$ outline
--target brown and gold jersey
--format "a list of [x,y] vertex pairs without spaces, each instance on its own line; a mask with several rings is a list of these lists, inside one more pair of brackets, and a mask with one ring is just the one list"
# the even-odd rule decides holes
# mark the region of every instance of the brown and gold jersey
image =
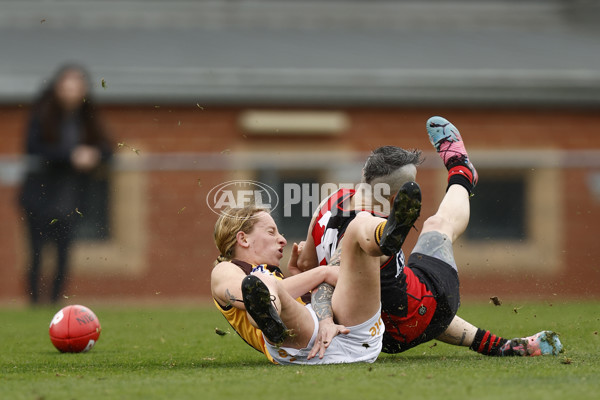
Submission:
[[[213,299],[215,305],[223,315],[232,327],[244,341],[255,349],[263,353],[270,361],[275,363],[272,357],[266,349],[265,342],[261,331],[250,324],[245,310],[238,309],[231,305],[223,306]],[[259,270],[264,273],[267,273],[279,279],[283,279],[284,275],[278,267],[266,264],[258,265],[254,265],[238,260],[233,259],[231,262],[238,266],[247,276],[254,271]]]

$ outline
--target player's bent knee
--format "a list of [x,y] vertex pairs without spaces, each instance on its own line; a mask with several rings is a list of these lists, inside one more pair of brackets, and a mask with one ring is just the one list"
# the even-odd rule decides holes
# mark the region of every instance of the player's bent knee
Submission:
[[353,220],[351,221],[346,230],[345,235],[346,238],[351,237],[356,237],[361,234],[366,230],[367,222],[374,218],[370,213],[366,212],[359,212]]
[[365,254],[369,256],[376,257],[381,256],[381,251],[377,243],[375,243],[374,230],[380,220],[367,212],[360,212],[350,223],[347,228],[342,243],[343,253],[348,253],[353,252],[354,257],[361,254]]
[[442,231],[447,227],[448,223],[447,221],[446,221],[442,218],[438,216],[435,215],[430,217],[424,222],[423,227],[423,232],[430,231]]

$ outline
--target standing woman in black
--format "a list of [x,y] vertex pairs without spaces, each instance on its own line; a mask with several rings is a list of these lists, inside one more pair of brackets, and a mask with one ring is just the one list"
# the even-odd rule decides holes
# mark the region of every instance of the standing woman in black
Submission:
[[20,198],[20,202],[24,210],[30,241],[30,262],[28,268],[28,293],[33,304],[39,301],[41,277],[40,273],[42,249],[45,243],[55,243],[57,252],[56,267],[50,301],[57,302],[63,292],[68,274],[69,249],[73,239],[73,229],[77,219],[85,216],[86,204],[82,204],[83,196],[91,179],[111,157],[111,145],[97,117],[90,94],[90,82],[86,71],[78,65],[66,65],[58,71],[33,105],[27,131],[26,146],[27,161],[26,174]]

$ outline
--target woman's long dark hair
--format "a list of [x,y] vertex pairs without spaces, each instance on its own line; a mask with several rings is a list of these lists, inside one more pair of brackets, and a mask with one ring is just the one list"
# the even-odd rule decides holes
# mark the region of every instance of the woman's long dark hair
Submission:
[[87,85],[88,90],[79,108],[74,111],[81,118],[82,126],[84,130],[83,137],[83,144],[96,145],[106,142],[105,132],[99,120],[96,116],[94,102],[90,94],[91,82],[88,74],[85,68],[78,64],[70,63],[62,66],[46,86],[34,104],[34,112],[39,113],[42,130],[42,136],[43,140],[49,143],[53,143],[57,141],[59,137],[59,130],[62,122],[68,111],[63,108],[57,96],[55,89],[56,85],[68,71],[74,70],[80,72]]

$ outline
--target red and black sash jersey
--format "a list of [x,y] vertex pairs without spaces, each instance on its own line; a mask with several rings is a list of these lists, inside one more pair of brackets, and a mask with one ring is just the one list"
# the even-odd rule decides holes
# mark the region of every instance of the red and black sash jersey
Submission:
[[339,241],[343,235],[349,223],[356,215],[358,211],[349,210],[344,207],[344,203],[350,200],[355,193],[354,189],[340,189],[329,197],[326,202],[319,210],[311,234],[313,238],[319,263],[319,265],[327,265],[336,249]]
[[311,233],[314,241],[317,255],[319,261],[319,265],[327,265],[329,262],[350,223],[360,211],[368,211],[377,216],[387,218],[387,215],[380,214],[369,210],[359,210],[349,209],[348,205],[351,199],[355,194],[355,189],[340,189],[329,197],[323,206],[318,211],[315,224]]
[[[387,341],[391,341],[403,350],[414,346],[427,328],[435,312],[437,303],[433,293],[422,278],[420,272],[405,266],[404,254],[402,250],[391,257],[380,269],[382,313],[382,318],[386,326],[386,333]],[[350,200],[355,193],[353,189],[341,189],[331,195],[318,211],[315,224],[311,233],[314,240],[319,261],[319,265],[327,265],[341,240],[348,226],[360,210],[352,210],[348,208]],[[372,212],[373,215],[386,217]]]
[[[327,265],[341,240],[343,237],[348,226],[360,211],[368,211],[376,216],[387,218],[387,216],[376,213],[369,210],[353,210],[348,208],[349,201],[355,195],[355,190],[351,189],[340,189],[329,197],[325,203],[318,211],[316,221],[311,234],[315,244],[317,254],[319,261],[319,265]],[[402,250],[381,266],[382,282],[385,277],[386,283],[389,278],[404,280],[403,272],[405,261],[404,254]]]

